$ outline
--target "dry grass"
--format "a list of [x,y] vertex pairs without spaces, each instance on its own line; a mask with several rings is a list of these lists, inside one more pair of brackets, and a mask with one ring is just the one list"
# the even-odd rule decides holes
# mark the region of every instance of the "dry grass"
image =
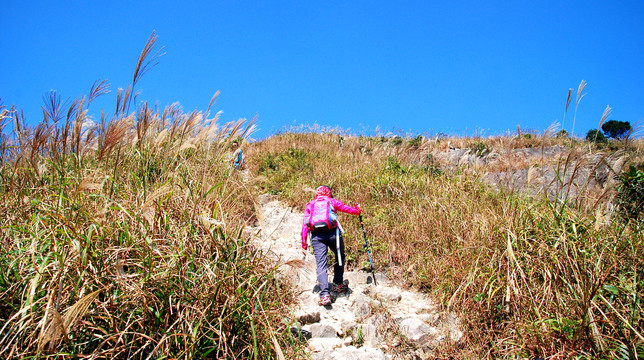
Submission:
[[0,107],[0,242],[0,359],[46,358],[115,358],[124,359],[177,358],[293,358],[301,356],[300,344],[292,339],[284,322],[289,310],[283,306],[293,301],[291,290],[277,280],[275,266],[266,261],[251,245],[242,228],[255,221],[254,206],[255,190],[246,186],[238,176],[232,176],[226,156],[230,139],[249,136],[254,130],[254,120],[219,124],[218,117],[196,111],[185,115],[176,104],[155,112],[144,103],[129,113],[135,86],[141,75],[154,63],[154,33],[138,61],[133,83],[125,92],[119,90],[116,114],[104,115],[94,126],[87,116],[89,103],[109,90],[105,82],[95,83],[87,97],[78,99],[63,108],[57,96],[51,95],[43,121],[31,129],[17,110]]

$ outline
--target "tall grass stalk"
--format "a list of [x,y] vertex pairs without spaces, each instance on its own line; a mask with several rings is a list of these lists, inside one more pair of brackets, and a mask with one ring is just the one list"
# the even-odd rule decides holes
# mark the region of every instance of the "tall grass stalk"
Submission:
[[[605,121],[610,115],[611,110],[610,106],[607,105],[607,106],[603,113],[598,126],[597,131],[595,134],[594,140],[593,143],[596,143],[597,141],[597,136]],[[589,153],[592,153],[592,150],[589,146]]]
[[586,85],[586,84],[585,80],[582,80],[578,88],[577,93],[576,99],[575,110],[573,119],[573,123],[571,135],[571,146],[573,145],[574,133],[575,126],[578,107],[581,100],[585,94],[582,94],[583,91]]
[[562,130],[565,130],[565,121],[567,113],[572,97],[571,97],[573,90],[572,88],[569,88],[565,106],[565,108],[562,123]]

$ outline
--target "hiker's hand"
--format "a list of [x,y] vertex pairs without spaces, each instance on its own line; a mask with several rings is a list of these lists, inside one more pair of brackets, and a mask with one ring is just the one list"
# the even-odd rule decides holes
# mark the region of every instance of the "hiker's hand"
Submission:
[[361,211],[360,204],[356,203],[355,206],[356,207],[358,211],[358,215],[360,215],[362,210]]

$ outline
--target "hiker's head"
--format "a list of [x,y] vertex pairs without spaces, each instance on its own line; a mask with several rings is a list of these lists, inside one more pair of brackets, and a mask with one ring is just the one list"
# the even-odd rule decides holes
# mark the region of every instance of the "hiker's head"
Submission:
[[239,145],[237,141],[233,141],[232,144],[232,148],[237,148]]
[[333,197],[330,189],[328,186],[322,185],[323,186],[319,186],[316,191],[316,197],[318,196],[322,196]]

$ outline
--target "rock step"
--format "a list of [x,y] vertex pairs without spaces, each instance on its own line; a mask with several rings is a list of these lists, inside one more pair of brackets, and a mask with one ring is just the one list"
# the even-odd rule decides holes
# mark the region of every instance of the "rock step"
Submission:
[[385,360],[393,358],[385,354],[381,349],[377,349],[364,347],[358,348],[354,346],[346,346],[341,349],[319,352],[312,355],[312,358],[318,360],[361,360],[365,359],[374,360]]

